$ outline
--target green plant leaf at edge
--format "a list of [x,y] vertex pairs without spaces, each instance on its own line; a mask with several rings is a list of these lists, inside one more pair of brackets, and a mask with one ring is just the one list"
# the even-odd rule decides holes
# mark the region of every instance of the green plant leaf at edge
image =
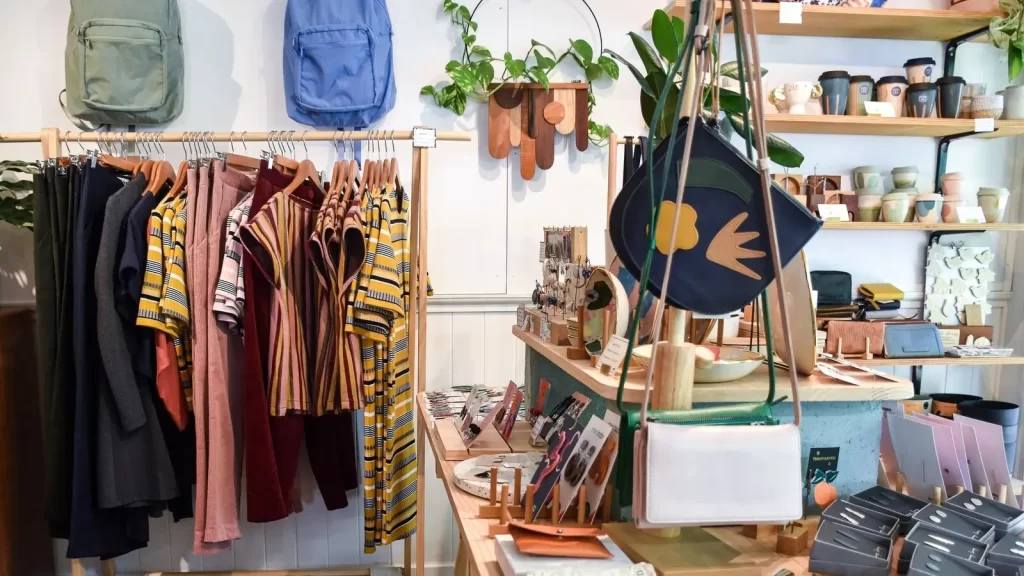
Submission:
[[[719,71],[721,75],[734,80],[739,80],[739,64],[735,60],[730,62],[724,63],[720,66]],[[762,79],[768,72],[768,69],[761,67],[761,75]]]
[[421,95],[429,95],[433,96],[436,92],[434,86],[430,85],[426,85],[421,89],[420,94]]
[[619,79],[620,72],[618,64],[611,58],[602,54],[598,59],[598,64],[608,76],[615,80]]
[[448,73],[457,86],[464,92],[471,92],[474,90],[474,86],[478,83],[477,74],[467,66],[464,67],[460,67]]
[[534,81],[538,82],[544,86],[545,90],[549,89],[550,82],[548,77],[544,70],[537,67],[532,67],[529,71],[530,76],[534,79]]
[[486,91],[494,78],[495,72],[493,67],[489,61],[483,60],[475,63],[475,65],[477,80],[478,84]]
[[675,29],[667,13],[663,10],[655,10],[652,22],[651,31],[654,44],[659,54],[668,61],[673,61],[677,58],[680,47],[680,41],[676,36]]
[[1024,66],[1024,53],[1017,47],[1011,44],[1008,48],[1008,75],[1010,81],[1014,81],[1020,74]]
[[[794,147],[786,141],[773,134],[769,133],[766,136],[769,159],[777,164],[787,168],[797,168],[801,166],[804,160],[804,156]],[[746,128],[742,116],[735,114],[726,114],[730,122],[733,126],[735,130],[741,137],[745,137],[747,133]]]
[[[721,109],[729,114],[735,114],[742,115],[745,109],[749,109],[749,102],[739,93],[723,88],[719,88],[719,104]],[[707,92],[710,96],[710,91]]]
[[662,91],[667,85],[669,92],[666,105],[656,127],[656,136],[663,138],[669,134],[675,124],[673,116],[678,100],[681,96],[681,91],[675,83],[667,83],[665,72],[655,71],[647,76],[647,80],[654,92],[654,96],[641,91],[640,100],[642,114],[648,126],[652,128],[653,115],[657,105],[657,100],[661,95]]
[[595,63],[591,63],[586,67],[585,71],[588,82],[592,82],[597,80],[603,75],[604,71],[602,67]]
[[661,57],[649,43],[641,36],[631,31],[628,35],[632,40],[634,46],[640,57],[647,74],[657,71],[664,73],[665,69],[662,62]]
[[604,53],[621,63],[627,67],[637,81],[643,93],[653,96],[655,94],[647,81],[646,76],[630,62],[610,49],[606,49]]
[[570,40],[572,48],[584,63],[584,67],[592,63],[594,54],[593,49],[589,43],[583,40]]
[[685,38],[686,32],[685,27],[685,23],[682,19],[677,16],[672,16],[671,21],[673,27],[675,32],[675,35],[680,44],[682,43]]
[[475,45],[471,51],[471,55],[480,57],[488,59],[493,58],[490,50],[483,46]]

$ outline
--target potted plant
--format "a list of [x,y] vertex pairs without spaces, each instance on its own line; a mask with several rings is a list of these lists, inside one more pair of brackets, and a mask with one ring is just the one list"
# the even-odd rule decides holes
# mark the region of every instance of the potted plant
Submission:
[[1024,68],[1024,32],[1021,28],[1022,20],[1024,20],[1024,5],[1021,0],[1000,0],[999,7],[1006,16],[996,17],[991,20],[989,30],[992,43],[1003,50],[1007,57],[1008,67],[1008,77],[1011,82],[1016,79]]
[[[676,121],[672,115],[682,92],[682,70],[671,79],[667,77],[667,63],[674,61],[682,48],[685,31],[683,20],[675,16],[671,17],[663,10],[656,10],[652,22],[653,47],[641,35],[631,32],[629,35],[642,63],[643,71],[615,52],[606,49],[605,53],[627,67],[641,87],[640,101],[641,111],[649,127],[654,127],[657,137],[667,137]],[[728,118],[729,122],[719,125],[728,138],[732,128],[742,133],[746,132],[743,117],[744,110],[749,108],[749,101],[740,94],[727,88],[718,88],[718,102],[721,113],[718,119]],[[739,66],[737,62],[719,63],[716,40],[711,47],[711,66],[710,81],[705,85],[702,97],[702,106],[707,117],[713,116],[714,86],[718,85],[721,77],[739,80]],[[803,155],[786,141],[772,134],[767,134],[768,153],[771,161],[788,168],[800,167],[804,159]],[[668,101],[660,118],[653,118],[657,101],[665,90],[669,90]],[[768,72],[762,68],[761,77]]]

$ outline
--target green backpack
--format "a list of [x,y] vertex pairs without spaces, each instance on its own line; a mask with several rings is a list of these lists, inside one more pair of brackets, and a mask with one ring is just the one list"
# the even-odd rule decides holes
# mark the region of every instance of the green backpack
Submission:
[[71,0],[71,14],[69,19],[65,57],[66,98],[65,111],[74,118],[100,124],[163,124],[171,121],[181,113],[184,99],[184,60],[179,11],[175,0]]

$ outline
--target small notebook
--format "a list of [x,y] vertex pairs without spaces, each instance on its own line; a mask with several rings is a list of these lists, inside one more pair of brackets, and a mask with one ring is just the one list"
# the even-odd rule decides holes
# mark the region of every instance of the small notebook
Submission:
[[504,576],[524,576],[528,574],[553,573],[560,573],[566,570],[570,570],[576,573],[586,573],[618,571],[619,574],[629,574],[634,564],[617,545],[606,535],[598,537],[607,550],[612,553],[612,557],[607,559],[586,559],[547,557],[527,555],[520,552],[512,537],[508,535],[497,535],[495,539],[496,558]]

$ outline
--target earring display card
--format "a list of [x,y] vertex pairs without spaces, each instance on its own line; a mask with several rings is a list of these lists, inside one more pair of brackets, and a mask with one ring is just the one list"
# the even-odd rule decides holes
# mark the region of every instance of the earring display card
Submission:
[[[999,425],[966,417],[956,413],[953,420],[973,429],[984,465],[991,494],[996,494],[998,486],[1012,487],[1010,473],[1007,463],[1003,441],[1003,428]],[[1019,510],[1019,506],[1015,498],[1011,498],[1009,505]]]
[[900,522],[900,534],[906,534],[913,523],[912,516],[919,510],[925,507],[928,503],[906,495],[880,486],[874,486],[856,494],[850,497],[850,502],[875,510],[884,514],[896,516]]
[[944,482],[947,492],[957,486],[970,486],[961,470],[955,447],[952,430],[948,427],[936,422],[927,415],[916,414],[909,416],[913,419],[931,426],[937,454]]
[[910,530],[905,539],[900,553],[898,565],[898,572],[902,574],[907,572],[911,560],[916,550],[927,551],[940,551],[980,564],[984,562],[989,549],[989,544],[976,541],[938,528],[930,524],[918,523]]
[[973,540],[989,544],[994,543],[995,533],[994,525],[959,512],[954,508],[937,506],[932,503],[917,512],[913,517],[914,521],[930,524],[936,527]]
[[829,506],[836,497],[836,491],[835,486],[838,475],[839,447],[821,448],[814,447],[809,450],[807,469],[804,486],[805,492],[805,514],[820,512],[823,507]]
[[892,541],[887,537],[871,533],[849,525],[836,523],[824,518],[820,524],[809,555],[809,572],[844,576],[887,576],[892,554]]
[[1024,568],[1024,540],[1016,535],[1005,537],[993,546],[986,560],[986,564],[995,570],[996,576],[1017,576],[1018,571]]
[[595,415],[590,418],[585,429],[568,458],[566,465],[559,481],[560,487],[559,493],[561,514],[559,520],[564,517],[568,509],[597,456],[598,452],[602,449],[611,429],[607,422]]
[[971,469],[971,465],[967,455],[966,444],[963,435],[962,424],[954,421],[948,420],[940,416],[932,414],[927,414],[926,418],[929,422],[950,428],[956,455],[963,480],[962,486],[976,486],[973,482],[974,478]]
[[548,443],[548,454],[530,481],[535,487],[532,515],[533,519],[549,502],[554,485],[558,482],[568,462],[568,457],[573,451],[583,431],[583,426],[573,418],[566,415],[559,420],[562,427]]
[[947,494],[931,427],[922,422],[890,414],[887,420],[899,464],[899,468],[905,478],[908,494],[925,502],[932,498],[934,488],[939,487],[942,492],[940,496],[945,499]]
[[1020,510],[981,496],[972,492],[965,491],[952,497],[945,502],[945,507],[955,509],[964,514],[994,524],[997,540],[1001,540],[1007,533],[1018,534],[1024,527],[1024,514]]
[[856,505],[845,500],[838,500],[833,503],[822,513],[822,517],[840,524],[852,525],[860,529],[892,539],[896,537],[899,527],[899,521],[896,517],[868,508]]
[[908,576],[994,576],[992,568],[935,550],[926,550],[922,547],[915,552],[909,564]]
[[593,462],[587,475],[586,486],[587,501],[589,508],[589,522],[593,523],[596,519],[606,490],[617,455],[619,446],[619,416],[611,410],[607,410],[604,419],[610,429],[604,445]]

